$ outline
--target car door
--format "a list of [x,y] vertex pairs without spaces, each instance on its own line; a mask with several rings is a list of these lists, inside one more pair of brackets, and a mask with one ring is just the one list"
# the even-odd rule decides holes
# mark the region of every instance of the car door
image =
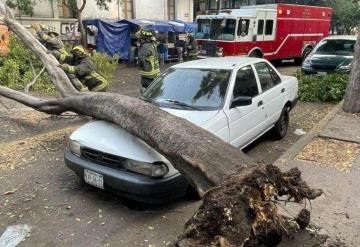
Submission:
[[262,98],[264,105],[266,124],[267,127],[271,127],[271,125],[275,123],[279,118],[283,107],[285,102],[286,94],[286,90],[285,86],[276,70],[268,63],[264,61],[265,62],[259,62],[254,65],[260,84],[262,93]]
[[230,143],[237,147],[242,147],[247,144],[260,134],[261,134],[264,128],[265,116],[262,106],[262,96],[259,89],[259,84],[257,80],[253,69],[251,65],[240,68],[236,73],[236,77],[232,88],[230,88],[232,96],[232,100],[240,96],[247,96],[252,98],[252,102],[250,105],[234,107],[231,106],[231,100],[229,105],[224,106],[228,108],[224,110],[229,122]]

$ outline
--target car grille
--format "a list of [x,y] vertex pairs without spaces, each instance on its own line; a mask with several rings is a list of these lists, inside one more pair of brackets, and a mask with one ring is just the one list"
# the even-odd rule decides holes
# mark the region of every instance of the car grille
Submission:
[[335,70],[337,66],[333,65],[319,65],[313,64],[312,67],[313,69],[327,71],[331,71]]
[[125,158],[119,156],[106,153],[93,149],[85,147],[81,147],[81,157],[87,160],[95,162],[101,164],[105,166],[111,167],[119,169],[124,169],[124,162]]

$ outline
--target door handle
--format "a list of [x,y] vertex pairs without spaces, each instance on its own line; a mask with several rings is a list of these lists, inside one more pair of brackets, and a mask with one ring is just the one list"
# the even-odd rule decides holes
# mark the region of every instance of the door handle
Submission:
[[263,106],[263,101],[262,100],[258,102],[258,106],[259,108],[262,104]]
[[281,91],[281,93],[284,93],[285,92],[285,88],[282,88]]

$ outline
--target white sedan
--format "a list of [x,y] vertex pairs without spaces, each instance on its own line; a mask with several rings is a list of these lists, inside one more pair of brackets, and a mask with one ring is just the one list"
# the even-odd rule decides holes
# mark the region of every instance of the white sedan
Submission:
[[[141,99],[152,103],[171,114],[181,117],[211,132],[224,140],[241,149],[248,145],[266,132],[270,130],[276,138],[283,138],[286,134],[289,122],[289,112],[297,103],[298,82],[295,77],[281,75],[268,61],[256,58],[234,57],[211,58],[182,63],[171,67],[156,79],[143,94]],[[87,183],[102,189],[107,189],[134,200],[149,203],[161,203],[184,195],[190,187],[183,177],[171,164],[168,160],[144,142],[116,125],[103,121],[96,120],[86,124],[75,131],[70,137],[70,150],[65,152],[65,162],[67,166],[78,174]]]

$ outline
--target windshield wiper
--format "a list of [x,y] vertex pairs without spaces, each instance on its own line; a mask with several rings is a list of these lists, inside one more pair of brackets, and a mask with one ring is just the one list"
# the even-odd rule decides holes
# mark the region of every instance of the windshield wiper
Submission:
[[160,105],[153,100],[149,98],[143,97],[145,96],[140,96],[140,99],[146,102],[152,103],[153,104],[158,106]]
[[178,100],[168,99],[164,99],[163,101],[169,102],[179,106],[185,107],[196,110],[198,110],[200,109],[196,107],[188,104],[184,102],[176,101]]

